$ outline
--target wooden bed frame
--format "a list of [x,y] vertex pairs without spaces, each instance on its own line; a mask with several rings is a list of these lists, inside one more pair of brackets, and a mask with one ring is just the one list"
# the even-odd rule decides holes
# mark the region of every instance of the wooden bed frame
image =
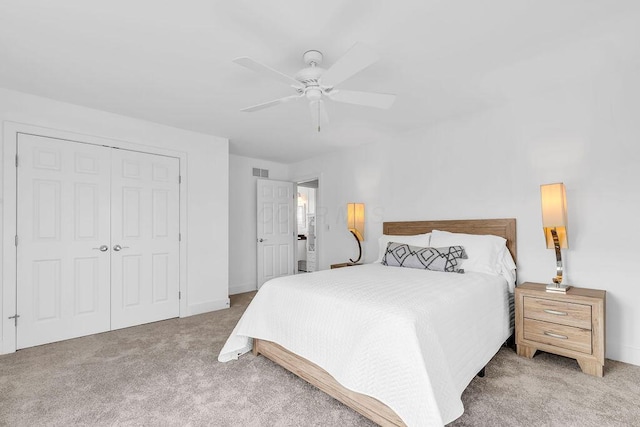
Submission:
[[[342,386],[327,372],[312,362],[293,353],[278,344],[269,341],[253,339],[253,355],[261,354],[288,370],[369,419],[382,426],[406,426],[400,417],[390,408],[378,400],[369,396],[351,391]],[[383,222],[383,234],[392,235],[411,235],[427,233],[435,229],[445,231],[482,235],[487,234],[496,235],[507,239],[507,247],[516,261],[516,219],[457,220],[427,221]]]

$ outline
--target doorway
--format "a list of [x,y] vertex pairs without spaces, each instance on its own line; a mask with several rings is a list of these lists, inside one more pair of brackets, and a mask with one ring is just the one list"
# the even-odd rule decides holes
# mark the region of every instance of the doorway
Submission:
[[318,266],[317,253],[318,249],[317,242],[317,213],[318,179],[314,179],[297,183],[297,209],[296,213],[297,223],[297,245],[296,249],[297,259],[296,273],[304,273],[318,271]]

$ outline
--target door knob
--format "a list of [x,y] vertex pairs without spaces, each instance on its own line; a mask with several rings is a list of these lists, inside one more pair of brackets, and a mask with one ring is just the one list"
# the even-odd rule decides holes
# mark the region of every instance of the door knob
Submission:
[[263,242],[267,240],[267,239],[260,238],[259,237],[258,242]]
[[121,249],[126,249],[130,247],[124,246],[122,246],[118,244],[116,244],[113,248],[113,250],[117,252],[123,250]]
[[100,247],[96,248],[91,248],[95,250],[100,250],[101,252],[105,252],[109,249],[107,245],[101,245]]

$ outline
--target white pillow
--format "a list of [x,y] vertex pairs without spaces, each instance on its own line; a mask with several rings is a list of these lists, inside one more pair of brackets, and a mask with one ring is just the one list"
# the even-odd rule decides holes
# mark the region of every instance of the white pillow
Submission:
[[431,238],[431,246],[436,247],[459,246],[463,246],[467,254],[468,259],[462,261],[461,267],[467,272],[472,271],[497,275],[501,275],[503,270],[502,264],[506,247],[506,239],[493,235],[476,235],[433,230]]
[[430,239],[431,233],[424,233],[426,234],[412,235],[382,235],[379,239],[379,251],[377,260],[375,262],[381,263],[385,253],[389,242],[393,242],[423,247],[429,247],[430,243]]
[[516,278],[517,280],[516,271],[516,265],[511,254],[506,246],[505,246],[502,252],[502,256],[498,258],[500,259],[499,266],[501,270],[501,275],[506,279],[509,286],[509,290],[513,293],[515,290]]

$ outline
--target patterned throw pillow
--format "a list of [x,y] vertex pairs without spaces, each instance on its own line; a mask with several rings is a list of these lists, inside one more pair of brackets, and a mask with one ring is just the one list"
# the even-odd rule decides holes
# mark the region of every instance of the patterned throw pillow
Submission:
[[459,259],[468,259],[463,246],[454,246],[438,248],[412,246],[405,244],[393,242],[389,242],[384,256],[382,260],[382,265],[424,269],[436,271],[464,273],[464,269],[459,268]]

